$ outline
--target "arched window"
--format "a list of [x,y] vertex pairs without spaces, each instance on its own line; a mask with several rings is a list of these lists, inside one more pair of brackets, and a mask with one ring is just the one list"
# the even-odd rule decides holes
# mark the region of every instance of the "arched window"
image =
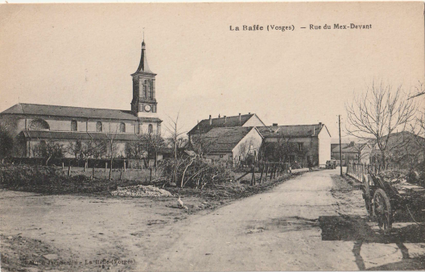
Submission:
[[102,132],[103,128],[102,130],[102,122],[98,121],[96,124],[96,131],[98,132]]
[[72,120],[71,123],[71,131],[77,131],[77,121],[76,120]]
[[30,122],[29,127],[30,130],[50,130],[49,124],[44,120],[42,119],[35,119]]
[[153,133],[153,125],[151,124],[149,124],[148,128],[148,132],[149,134]]
[[123,123],[120,123],[120,132],[125,133],[126,131],[125,123],[121,122]]

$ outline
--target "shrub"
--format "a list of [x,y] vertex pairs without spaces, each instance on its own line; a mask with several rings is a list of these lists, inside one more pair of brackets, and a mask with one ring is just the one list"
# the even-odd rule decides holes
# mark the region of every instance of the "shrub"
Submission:
[[[174,182],[178,187],[182,187],[203,188],[216,184],[229,181],[233,178],[232,172],[224,167],[219,165],[212,165],[197,157],[195,158],[190,158],[174,160],[173,159],[167,160],[161,163],[160,168],[162,172],[162,177],[169,183]],[[174,170],[177,169],[176,177],[174,177]]]

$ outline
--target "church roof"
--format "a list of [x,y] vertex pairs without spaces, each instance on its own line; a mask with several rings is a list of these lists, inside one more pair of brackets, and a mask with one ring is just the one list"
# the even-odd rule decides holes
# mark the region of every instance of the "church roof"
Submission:
[[246,114],[238,116],[225,116],[217,118],[211,118],[211,125],[210,123],[210,119],[205,119],[201,121],[193,128],[187,133],[189,134],[200,133],[205,133],[212,129],[212,128],[221,127],[240,127],[244,125],[249,119],[255,115],[255,113],[251,114]]
[[160,118],[150,117],[139,118],[133,115],[131,111],[109,109],[89,108],[77,107],[65,106],[51,105],[35,104],[19,103],[2,112],[0,114],[25,115],[49,116],[77,118],[101,119],[128,120],[133,120],[135,121],[140,119],[146,121],[152,121],[157,122],[162,120],[158,119]]
[[154,74],[150,69],[148,64],[146,54],[145,43],[143,40],[142,44],[141,55],[141,59],[138,67],[136,71],[133,75],[139,73],[145,73]]

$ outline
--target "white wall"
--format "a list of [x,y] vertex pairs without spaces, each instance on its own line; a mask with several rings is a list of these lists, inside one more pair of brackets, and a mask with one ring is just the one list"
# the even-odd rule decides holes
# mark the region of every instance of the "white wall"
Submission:
[[326,165],[326,161],[331,159],[331,138],[325,126],[323,126],[318,136],[319,144],[319,166],[324,166]]
[[256,115],[254,115],[242,126],[245,127],[261,126],[265,126],[264,125]]
[[254,151],[255,149],[257,156],[262,143],[262,138],[255,128],[253,128],[233,149],[232,151],[233,155],[233,162],[236,163],[239,161],[239,155],[242,161],[248,153],[250,146]]

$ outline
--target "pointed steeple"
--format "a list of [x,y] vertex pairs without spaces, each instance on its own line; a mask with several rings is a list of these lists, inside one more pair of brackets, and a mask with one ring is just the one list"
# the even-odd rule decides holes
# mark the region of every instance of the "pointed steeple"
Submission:
[[148,65],[146,54],[145,43],[143,39],[141,49],[141,58],[140,63],[135,74],[138,73],[148,73],[153,74],[153,73],[150,69]]

